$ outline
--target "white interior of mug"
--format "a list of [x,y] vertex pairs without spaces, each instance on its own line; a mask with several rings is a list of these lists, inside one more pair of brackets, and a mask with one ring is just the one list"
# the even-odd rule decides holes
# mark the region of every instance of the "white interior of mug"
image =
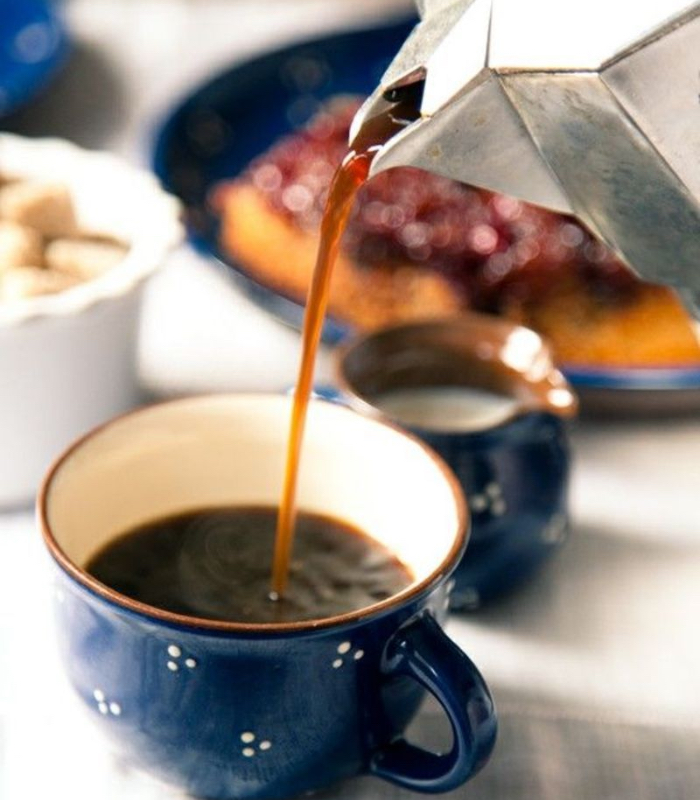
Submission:
[[[43,503],[44,524],[59,551],[79,568],[116,536],[146,521],[202,507],[229,505],[278,505],[280,497],[292,399],[273,395],[224,395],[180,400],[144,409],[116,420],[82,440],[59,461],[47,480]],[[313,401],[306,428],[299,487],[299,508],[330,515],[355,525],[388,548],[413,572],[414,586],[430,577],[461,545],[464,508],[454,480],[442,462],[421,443],[394,428],[337,405]]]

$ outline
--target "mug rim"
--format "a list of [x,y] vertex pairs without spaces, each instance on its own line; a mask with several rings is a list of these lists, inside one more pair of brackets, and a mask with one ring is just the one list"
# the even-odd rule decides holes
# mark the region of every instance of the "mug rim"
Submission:
[[420,438],[389,420],[370,417],[327,400],[311,397],[310,404],[331,406],[357,415],[372,424],[377,424],[392,430],[416,444],[435,464],[447,482],[456,506],[457,521],[454,539],[449,551],[437,567],[421,581],[413,582],[390,597],[360,609],[317,619],[275,623],[254,623],[217,620],[172,612],[135,600],[102,583],[68,557],[53,533],[48,514],[49,495],[54,479],[62,468],[79,449],[113,426],[138,415],[174,405],[201,402],[208,400],[244,397],[249,399],[277,397],[285,400],[285,395],[269,392],[230,392],[226,393],[205,393],[161,401],[137,408],[116,416],[90,430],[72,442],[54,459],[43,478],[37,494],[36,516],[44,544],[60,569],[84,588],[121,609],[167,624],[194,630],[203,629],[213,632],[269,635],[274,634],[301,633],[342,626],[388,612],[424,595],[456,566],[467,544],[470,525],[466,499],[457,478],[444,460]]

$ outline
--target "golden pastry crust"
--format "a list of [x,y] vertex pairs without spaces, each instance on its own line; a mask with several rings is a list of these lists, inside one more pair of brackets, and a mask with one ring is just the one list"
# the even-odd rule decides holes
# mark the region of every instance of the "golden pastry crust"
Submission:
[[[536,301],[520,302],[511,299],[503,310],[503,316],[534,329],[550,340],[558,361],[564,365],[618,367],[697,366],[700,362],[700,348],[685,310],[671,290],[653,285],[642,286],[626,303],[606,302],[594,296],[582,281],[568,280]],[[222,212],[222,243],[225,250],[245,267],[248,274],[283,294],[302,300],[308,288],[316,257],[319,237],[301,230],[271,208],[263,195],[252,186],[244,183],[233,183],[220,194],[219,202]],[[360,265],[341,251],[333,277],[328,311],[335,317],[360,329],[370,329],[400,321],[441,316],[467,309],[448,282],[435,273],[410,264],[385,270]]]
[[[359,329],[470,310],[498,314],[529,326],[550,339],[557,360],[563,365],[618,368],[700,366],[700,349],[692,322],[671,290],[641,282],[608,250],[574,219],[408,167],[382,172],[359,191],[333,277],[329,313]],[[262,284],[303,303],[315,264],[321,217],[331,177],[347,150],[348,129],[358,103],[347,99],[329,104],[307,126],[283,138],[253,162],[239,178],[219,186],[212,201],[222,218],[221,249]]]
[[[318,249],[318,236],[301,230],[271,208],[262,194],[252,186],[244,183],[233,183],[219,193],[217,203],[222,213],[221,241],[226,252],[245,267],[247,273],[281,293],[303,302],[311,279]],[[341,250],[333,275],[329,303],[329,314],[360,329],[369,329],[395,322],[434,317],[459,311],[460,303],[448,282],[440,276],[410,264],[383,269],[362,267]]]
[[583,282],[570,280],[539,300],[522,303],[511,301],[504,309],[504,316],[534,329],[549,340],[560,363],[569,366],[586,367],[597,366],[623,368],[696,367],[700,364],[700,347],[687,313],[673,291],[667,288],[646,284],[639,287],[633,297],[623,303],[609,303],[593,295]]

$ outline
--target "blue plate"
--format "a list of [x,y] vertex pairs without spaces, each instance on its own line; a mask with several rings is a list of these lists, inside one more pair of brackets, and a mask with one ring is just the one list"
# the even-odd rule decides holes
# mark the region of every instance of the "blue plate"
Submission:
[[574,385],[582,403],[582,410],[595,413],[618,416],[640,416],[678,414],[697,414],[700,409],[700,367],[648,368],[623,369],[619,368],[577,368],[565,369],[568,380]]
[[62,23],[52,3],[45,0],[4,0],[0,14],[0,116],[6,115],[28,102],[43,88],[64,60],[68,50],[68,39]]
[[[367,95],[375,88],[382,74],[415,23],[411,20],[382,27],[334,35],[284,48],[230,68],[195,90],[176,107],[161,127],[155,143],[154,169],[166,188],[180,198],[185,205],[190,240],[198,250],[216,259],[255,301],[284,322],[300,327],[304,309],[298,302],[252,279],[242,265],[232,262],[218,247],[218,222],[206,199],[215,183],[236,176],[258,155],[282,136],[304,124],[327,98],[344,93]],[[567,376],[582,396],[585,408],[607,412],[677,411],[700,408],[700,369],[604,370],[567,370]],[[324,329],[324,340],[334,343],[351,333],[347,326],[329,318]],[[625,401],[620,404],[620,392],[624,393]]]

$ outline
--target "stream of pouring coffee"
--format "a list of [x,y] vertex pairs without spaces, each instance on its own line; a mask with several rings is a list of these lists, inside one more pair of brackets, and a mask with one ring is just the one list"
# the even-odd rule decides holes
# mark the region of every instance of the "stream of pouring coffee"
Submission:
[[271,600],[283,597],[287,586],[290,557],[293,543],[296,510],[296,499],[299,465],[308,406],[312,390],[315,361],[326,311],[332,272],[343,233],[357,192],[367,179],[374,156],[384,143],[419,116],[421,85],[415,84],[403,90],[398,90],[388,99],[392,104],[386,111],[366,121],[351,144],[345,157],[334,175],[323,216],[318,254],[308,294],[302,334],[302,355],[295,392],[289,433],[284,482],[276,533],[271,592]]

